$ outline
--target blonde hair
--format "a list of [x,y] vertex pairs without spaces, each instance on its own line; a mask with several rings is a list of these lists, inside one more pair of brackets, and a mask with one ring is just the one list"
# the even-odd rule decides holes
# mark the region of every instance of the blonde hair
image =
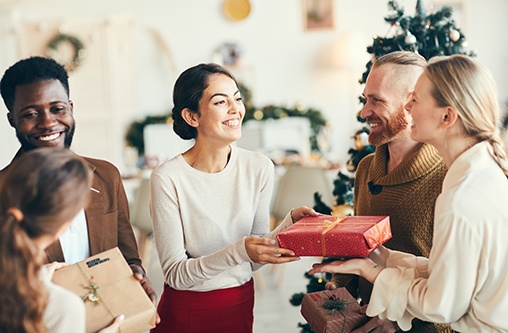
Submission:
[[478,142],[488,141],[492,147],[494,158],[505,174],[508,176],[508,162],[504,144],[500,136],[500,112],[496,85],[491,73],[487,68],[471,57],[459,54],[450,56],[443,56],[431,58],[425,70],[433,86],[432,94],[438,105],[442,107],[447,106],[453,107],[456,111],[463,124],[466,134]]
[[408,51],[396,51],[383,55],[376,59],[373,63],[373,68],[378,67],[384,64],[406,65],[415,66],[423,68],[425,67],[427,63],[424,57],[416,53]]
[[373,63],[371,70],[386,65],[394,65],[390,69],[389,76],[392,89],[398,89],[403,94],[408,94],[413,91],[416,83],[424,68],[426,67],[427,63],[424,57],[416,53],[408,51],[396,51],[384,55],[376,59]]
[[26,153],[10,165],[0,191],[0,332],[46,332],[43,317],[47,302],[46,290],[38,276],[43,256],[38,251],[31,239],[44,235],[55,235],[65,223],[73,219],[79,211],[88,204],[91,181],[91,172],[86,161],[66,149],[48,148],[39,148]]

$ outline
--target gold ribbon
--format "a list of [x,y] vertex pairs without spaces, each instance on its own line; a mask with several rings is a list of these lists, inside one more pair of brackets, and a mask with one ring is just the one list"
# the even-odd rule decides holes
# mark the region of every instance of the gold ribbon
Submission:
[[325,220],[323,223],[325,226],[328,225],[325,230],[322,231],[321,236],[322,255],[325,256],[326,256],[326,234],[332,229],[345,219],[347,217],[340,217],[339,219],[334,222],[328,221],[330,220]]
[[324,227],[325,228],[321,233],[321,238],[322,256],[326,256],[326,234],[331,230],[337,226],[344,225],[366,225],[375,226],[379,236],[379,240],[378,245],[381,245],[383,242],[383,236],[382,231],[378,223],[370,222],[342,222],[349,217],[348,216],[344,216],[339,218],[335,217],[335,221],[331,221],[327,219],[321,223],[312,222],[314,223],[304,222],[300,223],[298,222],[295,224],[302,226]]

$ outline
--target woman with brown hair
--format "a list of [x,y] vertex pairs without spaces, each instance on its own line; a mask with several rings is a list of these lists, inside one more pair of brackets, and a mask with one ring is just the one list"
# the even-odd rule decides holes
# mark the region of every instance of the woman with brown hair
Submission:
[[269,234],[270,214],[269,207],[273,189],[274,175],[274,165],[267,157],[259,153],[242,149],[233,144],[241,137],[241,126],[245,113],[245,108],[236,79],[228,70],[218,64],[199,64],[184,71],[176,81],[173,94],[174,106],[172,112],[174,130],[184,140],[195,139],[193,146],[188,150],[159,166],[151,175],[150,185],[151,189],[150,206],[154,230],[155,243],[165,278],[165,288],[158,306],[161,323],[153,329],[153,333],[177,332],[182,333],[220,333],[224,332],[251,333],[253,328],[254,287],[251,273],[265,263],[280,264],[298,260],[293,251],[277,247],[275,237],[276,233],[307,215],[318,215],[312,209],[302,206],[291,211],[277,228]]
[[[51,283],[52,271],[62,265],[56,263],[45,265],[44,249],[57,239],[69,226],[76,215],[88,202],[92,175],[87,162],[67,149],[41,148],[29,152],[19,158],[9,170],[4,182],[0,187],[0,332],[85,332],[85,305],[77,295]],[[100,332],[116,331],[121,321],[120,317],[108,329]]]

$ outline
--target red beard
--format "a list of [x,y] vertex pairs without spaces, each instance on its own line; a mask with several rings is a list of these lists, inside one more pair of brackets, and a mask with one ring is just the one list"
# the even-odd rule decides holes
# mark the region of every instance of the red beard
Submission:
[[[407,128],[408,124],[404,108],[402,108],[390,117],[388,123],[382,124],[382,130],[369,135],[369,142],[376,147],[389,142],[393,140],[396,136]],[[372,117],[367,117],[367,121],[369,121],[369,118],[372,119]]]

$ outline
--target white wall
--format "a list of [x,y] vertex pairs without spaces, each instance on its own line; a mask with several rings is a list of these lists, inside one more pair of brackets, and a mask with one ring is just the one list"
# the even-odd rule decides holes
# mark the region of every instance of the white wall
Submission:
[[[255,105],[262,107],[267,104],[286,104],[291,107],[296,103],[322,110],[333,126],[333,143],[331,156],[344,163],[348,158],[347,151],[353,144],[351,136],[358,124],[355,115],[359,108],[357,98],[362,88],[357,82],[365,67],[332,68],[329,64],[329,53],[335,42],[346,33],[354,33],[362,42],[356,45],[361,63],[368,62],[369,56],[365,50],[374,34],[384,36],[390,27],[383,21],[388,12],[387,1],[377,0],[334,0],[335,26],[333,30],[319,31],[303,31],[301,1],[293,0],[250,0],[252,8],[249,16],[243,21],[235,22],[228,20],[222,12],[223,0],[107,0],[72,1],[66,0],[15,0],[0,2],[0,9],[4,12],[14,9],[21,20],[35,20],[43,18],[106,16],[122,14],[132,15],[138,27],[137,47],[139,119],[145,115],[165,112],[171,109],[171,91],[174,80],[181,71],[200,62],[211,62],[214,49],[224,42],[238,42],[243,48],[243,67],[237,74],[252,89]],[[508,47],[503,42],[503,33],[508,31],[508,0],[453,0],[445,3],[449,4],[462,3],[461,27],[466,34],[470,47],[478,52],[478,57],[493,71],[498,84],[501,104],[508,100]],[[18,145],[4,139],[6,133],[13,133],[4,117],[0,116],[0,167],[8,163]],[[416,0],[399,0],[407,14],[413,15]],[[16,59],[0,56],[0,72]],[[170,49],[168,54],[154,36],[153,31],[159,33]],[[427,0],[428,7],[445,2]],[[9,33],[1,30],[1,34]]]
[[[16,49],[16,41],[14,35],[11,30],[16,21],[15,16],[12,12],[0,12],[0,67],[2,68],[1,73],[3,74],[5,68],[15,59],[17,54]],[[4,106],[3,100],[0,104],[0,169],[9,163],[14,155],[18,146],[18,142],[13,129],[9,126],[6,115],[7,110]]]

